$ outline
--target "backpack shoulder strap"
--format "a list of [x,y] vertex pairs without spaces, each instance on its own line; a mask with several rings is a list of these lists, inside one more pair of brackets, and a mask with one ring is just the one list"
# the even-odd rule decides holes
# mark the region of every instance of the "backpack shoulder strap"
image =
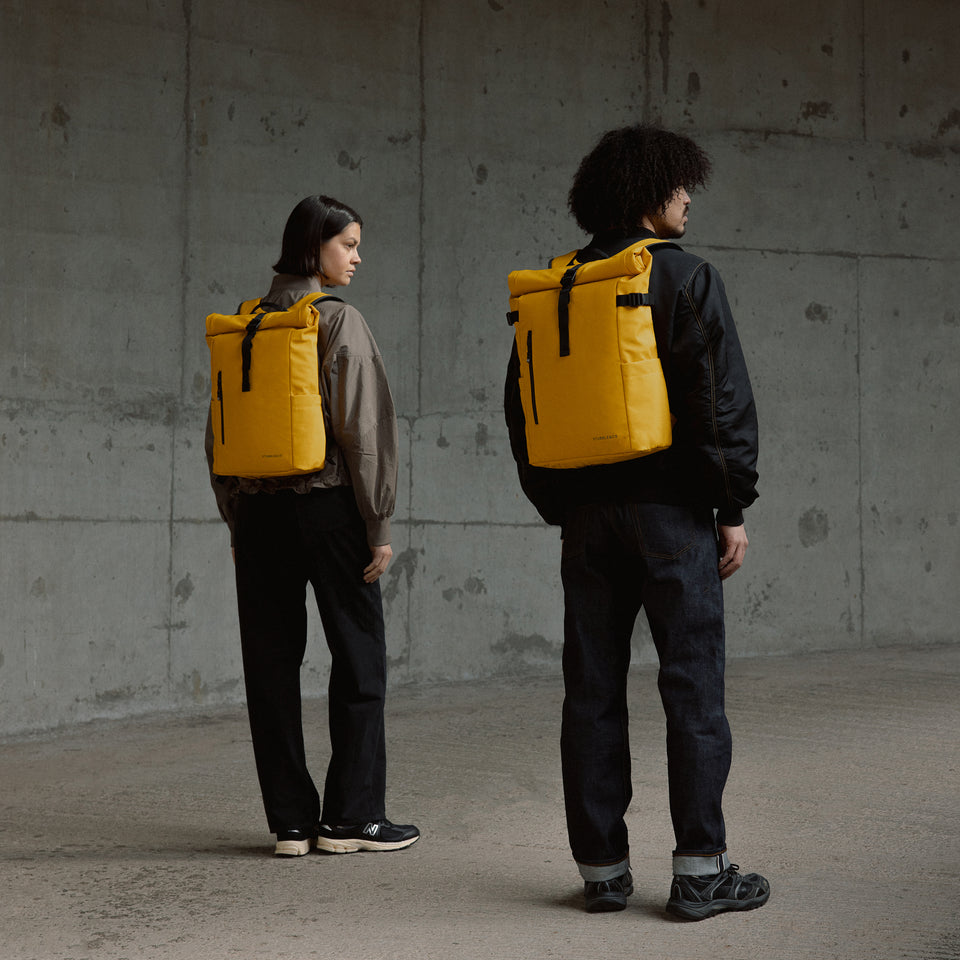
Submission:
[[682,251],[682,247],[670,240],[666,240],[654,239],[656,240],[645,241],[643,246],[651,247],[655,247],[659,249],[670,248]]
[[320,301],[326,301],[345,302],[342,298],[328,293],[322,293],[314,295],[314,299],[311,300],[312,305],[316,306]]
[[[237,311],[238,315],[251,314],[258,310],[265,312],[281,312],[284,308],[266,298],[255,298],[241,303]],[[340,297],[325,293],[318,293],[314,294],[308,294],[301,300],[310,298],[310,303],[315,305],[322,300],[330,300],[340,302],[344,302]]]

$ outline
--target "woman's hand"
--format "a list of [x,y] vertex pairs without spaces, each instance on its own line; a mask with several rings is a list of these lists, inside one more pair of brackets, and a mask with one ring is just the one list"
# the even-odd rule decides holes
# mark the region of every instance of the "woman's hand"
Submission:
[[371,548],[371,562],[364,570],[363,580],[367,583],[374,583],[385,572],[393,554],[390,544],[376,546]]

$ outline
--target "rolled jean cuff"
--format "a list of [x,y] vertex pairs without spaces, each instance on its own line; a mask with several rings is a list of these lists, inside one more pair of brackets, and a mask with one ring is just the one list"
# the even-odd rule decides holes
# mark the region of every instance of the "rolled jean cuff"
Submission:
[[698,855],[673,855],[673,875],[712,876],[721,873],[731,865],[727,851],[718,854],[702,856]]
[[630,867],[629,858],[627,857],[614,863],[597,865],[593,864],[576,863],[582,878],[586,881],[597,882],[613,879],[622,876]]

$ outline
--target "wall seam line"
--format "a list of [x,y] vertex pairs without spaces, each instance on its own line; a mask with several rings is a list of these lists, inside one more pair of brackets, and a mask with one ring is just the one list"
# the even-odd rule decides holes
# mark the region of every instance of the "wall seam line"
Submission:
[[[413,451],[416,425],[422,414],[423,405],[422,390],[423,378],[424,332],[423,322],[425,257],[424,240],[425,216],[425,178],[424,167],[426,128],[426,70],[425,55],[426,19],[426,0],[420,0],[417,43],[418,53],[419,115],[418,144],[418,218],[419,224],[417,254],[417,376],[416,409],[409,421],[408,453],[407,516],[409,521],[413,513],[414,488],[415,476]],[[413,636],[412,622],[413,594],[412,584],[416,573],[416,556],[413,543],[415,523],[407,522],[407,547],[413,568],[408,568],[405,625],[405,654],[407,678],[409,674],[412,656]]]
[[[861,296],[863,258],[858,255],[856,261],[856,315],[857,321],[856,344],[857,402],[857,463],[858,475],[857,508],[859,545],[860,645],[865,647],[867,640],[865,590],[866,585],[863,486],[864,477],[863,450],[864,432],[863,428],[864,406],[863,361],[862,349],[863,343],[863,316]],[[863,142],[867,144],[867,0],[861,0],[861,117]]]
[[190,326],[187,320],[187,285],[189,278],[189,262],[191,239],[190,198],[191,168],[191,152],[193,133],[191,106],[192,89],[191,82],[192,52],[192,0],[182,0],[184,32],[184,87],[183,110],[184,148],[182,174],[182,206],[183,234],[181,260],[180,314],[181,318],[180,345],[181,355],[180,388],[172,419],[168,530],[167,609],[166,639],[167,649],[166,680],[168,701],[173,699],[173,682],[172,673],[175,591],[174,582],[175,516],[176,467],[178,435],[184,404],[189,330]]
[[865,592],[866,581],[865,558],[865,541],[863,487],[864,478],[863,453],[863,443],[864,435],[863,424],[864,398],[862,350],[863,340],[863,312],[861,306],[861,261],[858,257],[856,265],[856,303],[857,325],[856,350],[857,396],[858,419],[857,424],[857,447],[858,485],[857,502],[860,580],[859,586],[860,604],[860,646],[866,646],[867,635],[865,617],[866,613]]

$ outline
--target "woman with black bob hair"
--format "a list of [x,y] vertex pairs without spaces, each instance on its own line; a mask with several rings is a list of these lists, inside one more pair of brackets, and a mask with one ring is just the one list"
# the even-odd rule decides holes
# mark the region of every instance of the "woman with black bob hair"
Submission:
[[[385,632],[379,579],[392,559],[390,520],[395,504],[398,457],[397,420],[381,354],[361,313],[334,295],[317,301],[319,381],[326,435],[326,460],[320,471],[292,476],[247,478],[218,476],[213,470],[213,428],[209,419],[205,448],[219,511],[229,527],[235,562],[240,630],[248,710],[258,776],[269,828],[275,835],[277,856],[302,856],[315,847],[329,853],[399,850],[413,844],[421,835],[414,825],[394,825],[385,816],[384,702],[386,686]],[[281,311],[325,288],[348,287],[360,262],[361,218],[353,209],[329,196],[307,196],[291,212],[283,233],[281,253],[270,289],[261,301]],[[322,802],[307,767],[302,726],[300,676],[307,640],[306,584],[312,584],[331,658],[328,707],[331,748]]]
[[354,224],[360,230],[363,225],[361,218],[352,208],[330,197],[321,195],[305,197],[291,212],[284,229],[280,258],[273,268],[276,273],[305,277],[322,276],[321,252],[324,244]]

